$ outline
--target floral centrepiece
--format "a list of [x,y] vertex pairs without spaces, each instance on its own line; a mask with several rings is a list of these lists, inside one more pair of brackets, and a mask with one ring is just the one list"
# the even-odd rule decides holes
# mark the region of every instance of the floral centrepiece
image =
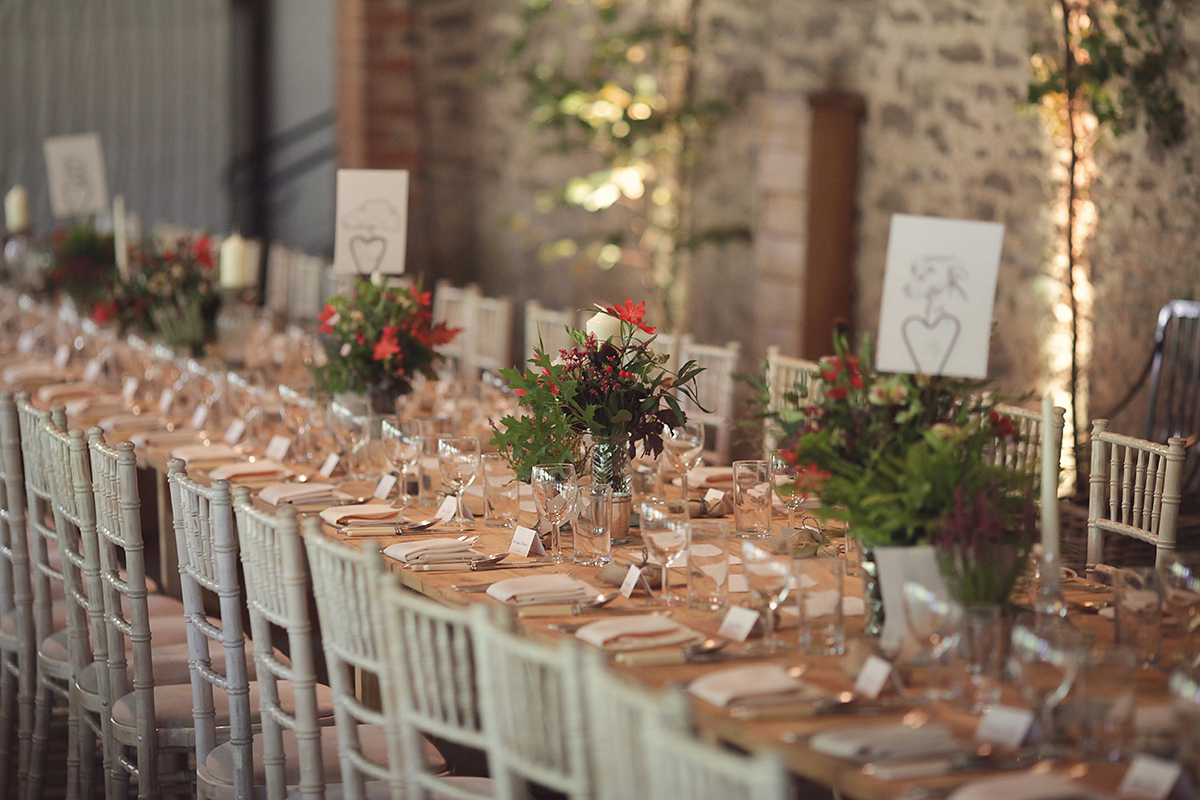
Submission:
[[87,309],[106,295],[117,276],[114,240],[112,234],[101,234],[90,221],[53,232],[50,239],[51,260],[43,276],[43,288],[50,294],[64,293],[71,297],[81,309]]
[[689,360],[676,373],[668,370],[669,355],[653,351],[655,328],[644,321],[645,304],[626,299],[625,304],[602,308],[594,321],[593,331],[567,329],[577,346],[550,355],[539,345],[525,370],[512,369],[501,371],[520,399],[520,413],[504,417],[490,442],[507,455],[522,480],[527,480],[534,464],[566,461],[583,462],[583,436],[621,440],[631,458],[639,444],[650,455],[662,452],[662,428],[681,424],[686,420],[677,398],[680,394],[694,399],[694,381],[701,368]]
[[394,398],[412,391],[412,379],[419,374],[436,378],[435,365],[444,358],[435,348],[451,341],[459,331],[432,321],[431,293],[402,286],[381,286],[366,278],[358,278],[350,292],[329,297],[320,315],[318,331],[323,337],[327,361],[313,369],[318,389],[333,393],[347,393]]
[[1018,434],[1011,420],[996,410],[996,400],[982,393],[982,382],[952,378],[874,372],[870,344],[855,355],[844,340],[837,342],[837,354],[821,360],[819,378],[795,391],[798,408],[773,415],[783,431],[780,455],[787,462],[802,467],[808,487],[818,490],[828,515],[848,521],[854,534],[870,546],[934,544],[952,590],[963,602],[1000,602],[1006,599],[1038,533],[1032,498],[1035,475],[994,463],[995,446]]

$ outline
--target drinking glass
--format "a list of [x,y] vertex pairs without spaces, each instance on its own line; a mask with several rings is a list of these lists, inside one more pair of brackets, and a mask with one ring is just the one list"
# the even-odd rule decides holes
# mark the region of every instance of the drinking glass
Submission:
[[408,475],[415,467],[420,454],[420,444],[418,436],[413,432],[413,426],[391,419],[381,422],[381,448],[383,457],[390,472],[395,473],[399,479],[399,494],[405,507],[411,504],[413,499],[408,492]]
[[729,602],[729,554],[730,524],[723,520],[694,520],[688,549],[687,564],[687,602],[689,607],[697,610],[714,611],[727,607]]
[[515,525],[519,518],[519,491],[520,483],[514,470],[502,454],[488,453],[481,456],[481,465],[485,512],[485,524],[497,527],[506,527]]
[[784,532],[768,532],[764,537],[742,541],[742,557],[743,569],[751,596],[766,609],[763,613],[764,635],[754,650],[763,653],[773,653],[785,647],[784,641],[778,638],[775,631],[775,612],[789,595],[793,582],[793,565],[791,536]]
[[691,534],[686,501],[655,499],[643,503],[640,514],[642,537],[651,556],[662,565],[662,596],[665,604],[669,606],[674,603],[670,587],[670,570],[687,550]]
[[329,404],[327,415],[328,426],[338,447],[345,455],[347,477],[351,480],[362,480],[365,476],[363,453],[370,440],[371,425],[369,415],[362,410],[353,409],[339,401],[334,401]]
[[1114,591],[1115,621],[1115,640],[1119,644],[1132,646],[1138,650],[1140,662],[1143,666],[1154,666],[1159,658],[1161,647],[1162,613],[1165,587],[1162,574],[1150,567],[1132,567],[1117,571]]
[[577,564],[595,566],[601,566],[611,561],[611,525],[612,491],[611,486],[604,484],[589,484],[579,487],[578,509],[573,525],[573,561]]
[[454,437],[448,436],[438,439],[438,461],[444,482],[454,491],[456,499],[455,515],[447,523],[451,526],[463,531],[473,527],[465,514],[463,496],[465,488],[476,480],[480,466],[480,440],[476,437]]
[[734,510],[735,516],[735,536],[739,538],[771,537],[772,498],[773,494],[770,463],[762,460],[734,461],[733,468]]
[[570,463],[552,463],[533,466],[531,473],[532,492],[540,514],[552,524],[551,542],[547,555],[549,560],[556,563],[566,561],[561,546],[560,525],[573,514],[578,492],[578,486],[574,465]]
[[908,581],[902,587],[902,602],[907,627],[910,634],[922,647],[927,648],[929,656],[927,695],[934,700],[945,695],[941,677],[941,663],[943,658],[957,642],[963,611],[958,603],[935,592],[920,582]]
[[682,495],[685,499],[689,497],[688,474],[696,465],[702,453],[705,439],[705,429],[702,423],[692,421],[681,425],[664,427],[663,436],[664,451],[672,468],[680,473]]
[[1056,708],[1069,692],[1077,676],[1088,647],[1087,639],[1080,631],[1063,622],[1057,622],[1035,629],[1023,624],[1016,625],[1012,631],[1009,661],[1009,670],[1025,699],[1037,712],[1039,729],[1038,758],[1049,758],[1055,756],[1057,743]]
[[809,495],[801,489],[802,481],[802,470],[787,462],[777,452],[772,454],[771,462],[773,475],[775,494],[786,507],[788,515],[788,527],[794,529],[796,525],[795,518],[796,514]]
[[1183,664],[1190,669],[1195,663],[1197,658],[1196,645],[1196,632],[1200,625],[1200,559],[1175,553],[1161,567],[1165,589],[1166,604],[1183,633]]
[[1135,649],[1126,646],[1114,645],[1106,650],[1090,654],[1082,663],[1078,680],[1079,698],[1076,704],[1081,732],[1081,747],[1084,756],[1090,760],[1107,761],[1118,761],[1127,756],[1135,741],[1134,719],[1136,676],[1138,658]]

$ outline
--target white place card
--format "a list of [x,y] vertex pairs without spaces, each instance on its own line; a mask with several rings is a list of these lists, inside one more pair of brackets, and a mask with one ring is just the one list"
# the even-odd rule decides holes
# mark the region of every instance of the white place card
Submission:
[[626,598],[630,598],[641,578],[641,569],[636,565],[631,565],[626,573],[623,581],[620,587],[620,593]]
[[292,438],[285,435],[280,434],[272,437],[267,446],[265,452],[266,458],[281,462],[286,459],[289,450],[292,444]]
[[975,731],[974,737],[977,741],[989,744],[1015,748],[1020,747],[1027,737],[1034,720],[1034,712],[1028,709],[997,705],[988,708],[984,713]]
[[856,679],[854,689],[855,694],[870,700],[876,699],[880,694],[890,678],[892,673],[892,665],[886,660],[877,655],[871,655],[865,661]]
[[445,522],[453,518],[457,510],[457,497],[454,495],[447,495],[440,504],[435,514],[436,518],[443,522]]
[[203,428],[207,420],[210,408],[206,405],[201,405],[196,408],[191,417],[190,422],[190,427],[198,430]]
[[537,532],[530,528],[518,525],[515,529],[508,550],[510,554],[525,557],[530,555],[534,541],[539,540]]
[[339,169],[337,174],[334,272],[340,274],[371,275],[375,273],[393,275],[405,273],[405,261],[409,175],[406,170]]
[[323,462],[318,472],[321,477],[326,478],[330,477],[333,473],[340,461],[340,455],[337,453],[330,453]]
[[725,496],[725,492],[714,488],[710,488],[706,492],[703,498],[706,504],[710,505],[722,501]]
[[122,386],[122,398],[127,402],[133,399],[139,387],[139,382],[137,378],[132,376],[127,376],[124,380]]
[[70,346],[66,344],[62,344],[57,347],[53,359],[53,363],[54,367],[61,370],[67,366],[70,360],[71,350]]
[[20,334],[17,339],[16,348],[18,354],[25,355],[32,352],[36,344],[36,337],[34,333],[27,331]]
[[[749,586],[747,576],[741,573],[734,573],[729,575],[728,582],[728,592],[732,594],[749,593]],[[731,555],[730,562],[731,566],[734,562]]]
[[741,606],[731,606],[723,619],[717,634],[739,642],[744,642],[750,634],[754,626],[760,617],[759,611]]
[[1134,757],[1118,789],[1118,796],[1146,800],[1165,800],[1169,795],[1182,774],[1181,764],[1152,756],[1140,754]]
[[378,499],[386,499],[395,487],[397,483],[397,479],[395,475],[391,473],[385,473],[380,479],[375,488],[372,496]]
[[52,214],[57,218],[75,217],[108,212],[109,203],[104,161],[99,135],[94,132],[80,135],[53,137],[45,139],[43,147],[47,171]]
[[99,379],[103,366],[103,361],[98,358],[93,358],[86,363],[82,376],[83,382],[94,382]]
[[892,219],[887,253],[875,365],[878,371],[986,378],[994,301],[1005,226],[997,223],[895,214]]
[[169,387],[164,389],[159,398],[158,409],[159,414],[164,415],[168,414],[170,411],[175,399],[175,391]]
[[224,432],[223,441],[231,447],[237,445],[246,431],[246,423],[244,419],[238,418],[231,421]]

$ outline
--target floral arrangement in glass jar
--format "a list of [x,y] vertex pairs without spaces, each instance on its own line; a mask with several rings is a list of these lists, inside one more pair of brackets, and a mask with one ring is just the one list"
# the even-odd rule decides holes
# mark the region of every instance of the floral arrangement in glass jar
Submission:
[[412,379],[419,374],[436,377],[435,367],[443,358],[436,348],[453,340],[460,331],[432,321],[431,293],[403,286],[384,286],[360,276],[349,291],[329,298],[318,317],[319,327],[327,357],[326,363],[312,368],[318,389],[332,393],[349,393],[393,399],[412,391]]
[[650,455],[661,453],[663,427],[680,425],[686,420],[678,399],[681,395],[694,399],[694,380],[702,369],[690,360],[673,373],[668,367],[669,355],[653,350],[656,328],[645,323],[645,303],[627,299],[624,304],[600,308],[587,330],[567,329],[576,346],[551,355],[539,345],[525,368],[501,371],[519,399],[519,413],[502,418],[490,442],[507,455],[520,477],[526,481],[534,464],[568,461],[580,464],[585,460],[584,435],[620,440],[631,458],[639,445]]

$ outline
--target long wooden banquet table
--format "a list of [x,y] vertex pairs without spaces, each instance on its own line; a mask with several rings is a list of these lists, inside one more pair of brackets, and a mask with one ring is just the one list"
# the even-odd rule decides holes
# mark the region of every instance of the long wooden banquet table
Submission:
[[[777,753],[802,786],[823,787],[841,796],[875,800],[905,796],[938,797],[959,784],[994,773],[960,772],[906,780],[883,780],[859,763],[823,754],[807,744],[812,734],[847,726],[902,721],[915,727],[932,720],[950,725],[964,741],[970,741],[980,718],[946,703],[918,699],[925,675],[918,666],[903,669],[909,688],[904,694],[886,693],[862,715],[851,713],[814,714],[813,706],[719,708],[692,698],[698,735],[748,751]],[[486,571],[418,571],[393,564],[402,584],[427,597],[455,606],[498,602],[484,593],[462,591],[459,587],[519,576],[562,572],[599,586],[597,568],[572,564],[536,565],[529,559],[510,555],[502,564],[523,567]],[[761,660],[781,663],[831,694],[850,696],[857,671],[875,643],[862,633],[862,617],[847,616],[847,653],[843,656],[808,656],[792,650]],[[722,649],[712,660],[686,664],[680,648],[667,648],[655,664],[638,657],[613,657],[613,668],[650,687],[685,684],[712,671],[752,663],[739,643]],[[648,599],[640,590],[630,598],[620,597],[603,608],[578,614],[567,608],[525,607],[513,610],[522,629],[531,637],[553,641],[572,635],[566,625],[640,611]],[[171,592],[173,541],[165,474],[169,448],[142,449],[143,463],[158,485],[157,498],[142,496],[144,505],[156,499],[160,531],[169,535],[160,544],[165,589]],[[1034,768],[1072,777],[1097,790],[1110,791],[1119,783],[1125,765],[1068,761],[1041,764]],[[707,636],[717,636],[722,614],[675,606],[669,612],[674,619]],[[1144,669],[1138,676],[1138,703],[1153,706],[1167,703],[1166,673]],[[489,554],[508,550],[512,528],[490,528],[477,521],[478,549]],[[1102,588],[1079,581],[1065,584],[1067,599],[1075,608],[1094,607],[1105,598]],[[1112,623],[1096,614],[1077,612],[1071,617],[1077,626],[1094,632],[1099,642],[1111,637]],[[348,538],[381,546],[404,539],[459,535],[459,531],[432,530],[418,534]],[[615,548],[614,560],[627,563],[640,559],[636,540],[634,547]],[[1004,687],[1003,703],[1018,706],[1024,704],[1015,688]],[[795,643],[795,619],[785,617],[780,634]],[[862,596],[860,579],[847,577],[845,594]],[[426,518],[433,509],[407,509],[409,520]],[[751,606],[748,594],[733,594],[732,604]],[[370,494],[370,484],[359,484],[350,493]],[[534,515],[523,511],[521,523],[533,526]],[[85,417],[72,424],[89,424]],[[202,468],[191,471],[203,478]]]

